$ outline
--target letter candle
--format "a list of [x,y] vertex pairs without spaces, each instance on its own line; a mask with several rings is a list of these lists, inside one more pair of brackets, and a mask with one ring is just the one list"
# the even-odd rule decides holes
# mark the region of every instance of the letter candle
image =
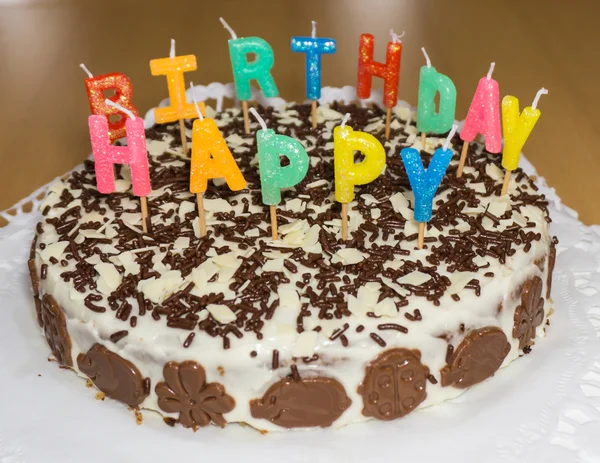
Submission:
[[[84,81],[92,115],[105,115],[108,119],[109,138],[111,143],[125,136],[126,131],[125,126],[126,114],[115,107],[105,103],[106,98],[104,94],[105,90],[114,90],[114,94],[107,99],[120,105],[119,106],[127,109],[136,116],[139,116],[138,110],[132,103],[133,89],[130,79],[122,73],[111,73],[98,76],[94,76],[82,62],[80,66],[89,77]],[[117,114],[122,117],[116,121],[110,121],[110,117]]]
[[451,140],[457,130],[458,126],[456,123],[452,128],[445,141],[443,147],[436,149],[427,170],[424,169],[419,151],[413,148],[405,148],[401,151],[401,155],[415,199],[414,210],[414,219],[419,223],[418,236],[418,249],[422,249],[424,244],[425,223],[431,220],[433,200],[452,158],[453,153],[449,146]]
[[384,80],[384,95],[383,102],[386,107],[386,115],[385,138],[389,139],[391,116],[391,111],[397,102],[402,47],[401,38],[404,34],[396,35],[393,30],[389,30],[393,41],[387,43],[386,63],[380,63],[373,60],[374,46],[374,37],[370,34],[362,34],[360,37],[357,88],[357,98],[362,99],[367,98],[371,95],[372,76],[379,77]]
[[107,117],[103,115],[91,115],[88,119],[92,149],[95,162],[95,168],[98,192],[105,194],[111,193],[115,190],[114,173],[114,164],[129,164],[131,171],[133,195],[140,197],[143,231],[148,232],[148,210],[146,197],[151,190],[144,125],[143,119],[136,117],[133,112],[106,98],[105,104],[114,107],[128,116],[125,125],[127,141],[127,146],[110,146],[109,127]]
[[[349,126],[345,126],[350,115],[348,112],[344,117],[340,126],[334,128],[334,156],[335,194],[336,200],[342,204],[342,240],[348,240],[348,205],[354,198],[354,186],[370,183],[380,175],[386,163],[386,153],[381,143],[371,134],[354,130]],[[354,151],[361,151],[365,157],[363,161],[357,164],[354,161]]]
[[[272,239],[277,241],[278,237],[276,207],[281,201],[281,189],[293,187],[302,181],[308,172],[309,164],[309,159],[306,151],[299,141],[288,136],[278,134],[272,129],[268,129],[264,121],[253,107],[250,111],[260,124],[261,128],[256,134],[257,142],[260,177],[263,203],[270,205]],[[280,156],[285,156],[289,161],[289,165],[281,166]]]
[[518,166],[521,151],[530,134],[541,115],[541,111],[537,107],[540,97],[545,94],[548,94],[548,90],[542,87],[537,93],[531,106],[525,108],[519,115],[519,101],[516,97],[508,95],[503,98],[502,103],[502,112],[504,139],[504,147],[502,159],[502,166],[506,169],[501,196],[506,195],[508,188],[511,174]]
[[[171,46],[169,58],[155,59],[150,61],[151,72],[153,76],[165,75],[167,79],[170,104],[168,107],[155,108],[154,112],[155,118],[157,123],[162,123],[171,122],[179,120],[182,148],[185,155],[188,154],[187,138],[185,130],[185,118],[194,118],[196,113],[194,105],[186,102],[184,75],[185,72],[196,70],[197,66],[196,61],[196,57],[192,55],[176,56],[175,51],[175,40],[171,39]],[[200,107],[204,112],[204,103],[200,103]]]
[[201,237],[206,235],[206,223],[203,196],[207,188],[208,179],[224,178],[231,190],[238,191],[247,187],[246,182],[214,120],[203,116],[194,94],[193,83],[189,83],[198,118],[193,122],[192,137],[192,146],[190,180],[190,191],[196,194],[197,199],[200,230]]
[[[244,119],[245,133],[249,134],[248,101],[251,97],[251,91],[250,80],[256,80],[266,97],[270,98],[278,96],[278,90],[274,80],[271,74],[271,70],[274,64],[274,56],[272,48],[264,39],[257,37],[238,38],[235,32],[227,23],[223,18],[219,18],[222,24],[229,31],[231,38],[228,43],[232,67],[237,98],[242,104]],[[254,54],[255,59],[251,61],[248,60],[248,54]]]
[[[421,67],[420,74],[417,116],[417,129],[422,133],[421,138],[421,144],[425,150],[426,136],[427,133],[441,134],[448,132],[453,126],[456,106],[456,87],[450,78],[438,72],[431,64],[429,57],[426,52],[425,48],[421,48],[426,60],[426,66]],[[439,106],[436,114],[435,96],[439,92]]]
[[499,87],[498,82],[491,77],[496,64],[492,61],[487,76],[481,78],[468,111],[460,136],[463,142],[459,164],[456,176],[461,177],[465,163],[469,145],[480,132],[485,138],[485,146],[486,150],[492,153],[499,153],[502,149],[501,133]]
[[332,54],[336,52],[336,40],[329,38],[316,38],[316,22],[312,20],[312,32],[311,37],[304,37],[296,36],[291,38],[291,48],[293,52],[297,52],[306,53],[306,86],[307,98],[312,101],[311,107],[312,123],[312,127],[316,128],[317,122],[316,113],[317,105],[317,101],[321,96],[321,54]]

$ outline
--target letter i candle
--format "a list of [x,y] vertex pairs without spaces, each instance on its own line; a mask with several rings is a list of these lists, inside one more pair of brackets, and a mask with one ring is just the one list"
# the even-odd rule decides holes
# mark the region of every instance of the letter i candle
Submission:
[[316,22],[312,20],[312,32],[311,37],[304,37],[296,36],[291,38],[291,48],[293,52],[299,52],[306,53],[306,86],[307,98],[312,101],[311,108],[312,124],[313,130],[317,125],[316,111],[317,107],[317,101],[321,96],[321,54],[332,54],[336,52],[336,40],[329,38],[316,38]]
[[444,143],[443,147],[436,149],[427,170],[424,169],[419,151],[413,148],[404,148],[400,153],[404,164],[415,199],[414,210],[414,220],[419,223],[418,240],[418,248],[422,249],[424,245],[424,241],[425,223],[431,219],[432,213],[433,199],[443,178],[452,158],[453,153],[449,146],[451,140],[457,130],[458,125],[454,125]]
[[201,236],[206,236],[206,225],[203,196],[207,188],[208,179],[224,178],[232,191],[238,191],[246,188],[247,184],[224,139],[214,120],[203,116],[193,93],[193,83],[189,83],[198,118],[193,122],[192,137],[192,148],[190,178],[190,191],[196,194],[197,198],[200,232]]
[[[271,47],[264,39],[257,37],[238,38],[235,32],[226,22],[223,18],[220,18],[221,24],[229,31],[231,38],[228,43],[237,99],[241,101],[243,110],[245,133],[249,133],[248,101],[251,97],[251,90],[250,81],[255,79],[267,98],[277,97],[279,93],[274,80],[271,74],[271,70],[274,64],[274,55]],[[249,61],[248,54],[254,54],[255,58],[253,61]]]
[[374,46],[374,37],[370,34],[363,34],[360,37],[357,88],[357,98],[362,99],[369,98],[371,93],[372,77],[381,77],[384,81],[384,95],[383,102],[386,107],[386,114],[385,137],[389,139],[390,126],[391,120],[391,111],[397,102],[402,46],[400,39],[402,35],[397,35],[391,30],[392,41],[387,44],[386,62],[382,64],[373,60]]

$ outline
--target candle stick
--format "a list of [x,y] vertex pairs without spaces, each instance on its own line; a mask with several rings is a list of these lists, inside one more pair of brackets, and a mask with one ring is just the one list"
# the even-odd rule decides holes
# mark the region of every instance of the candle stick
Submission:
[[[261,128],[257,133],[257,142],[260,177],[263,203],[270,205],[272,239],[277,241],[278,237],[276,207],[281,201],[281,189],[293,187],[302,181],[308,172],[309,159],[305,149],[299,141],[288,136],[277,134],[272,129],[268,129],[264,121],[253,107],[250,111],[260,124]],[[280,156],[285,156],[290,163],[286,166],[281,166]]]
[[[119,106],[127,109],[137,117],[139,115],[138,111],[132,102],[133,88],[130,79],[122,73],[111,73],[98,76],[94,76],[82,62],[80,66],[89,77],[84,81],[92,115],[103,115],[108,118],[109,138],[111,143],[121,138],[125,137],[125,113],[118,109],[105,103],[105,91],[109,90],[113,90],[114,94],[107,99],[120,105]],[[118,121],[111,121],[109,117],[117,114],[122,116]]]
[[[237,97],[242,103],[244,118],[245,133],[249,133],[248,103],[247,102],[251,97],[251,90],[250,81],[255,79],[266,97],[270,98],[278,96],[278,90],[274,80],[271,74],[271,70],[274,64],[274,56],[272,48],[264,39],[257,37],[238,38],[234,31],[221,16],[220,20],[224,27],[229,31],[231,38],[228,42],[236,92]],[[248,54],[254,54],[254,59],[250,62]]]
[[492,153],[498,153],[502,150],[499,99],[499,86],[497,81],[491,78],[496,64],[492,61],[487,76],[481,78],[468,111],[460,136],[463,142],[459,164],[456,176],[461,178],[466,159],[469,143],[473,141],[478,133],[484,135],[486,150]]
[[[420,74],[417,116],[417,130],[421,132],[421,144],[425,150],[426,137],[427,133],[440,134],[448,132],[453,127],[456,104],[456,87],[450,78],[440,73],[431,65],[431,61],[424,47],[422,49],[427,64],[421,68]],[[439,103],[438,110],[436,113],[435,94],[439,92]]]
[[144,125],[143,120],[131,111],[106,98],[105,104],[114,107],[128,116],[125,125],[127,141],[127,146],[111,146],[110,141],[108,120],[106,116],[96,115],[89,116],[88,122],[92,147],[95,163],[95,168],[98,192],[105,194],[111,193],[115,190],[114,173],[114,164],[129,164],[131,171],[133,194],[140,197],[142,216],[142,224],[144,232],[148,232],[148,212],[146,197],[151,191]]
[[306,85],[307,99],[312,100],[311,109],[312,128],[316,128],[317,122],[316,113],[317,105],[317,101],[321,96],[321,54],[332,54],[336,52],[336,40],[329,38],[316,38],[316,22],[312,20],[312,32],[311,37],[292,37],[291,42],[291,48],[293,52],[297,52],[306,53]]
[[206,223],[203,197],[208,185],[208,179],[224,178],[231,190],[238,191],[246,188],[247,184],[228,147],[222,135],[213,119],[204,117],[195,97],[192,82],[190,82],[193,103],[196,109],[198,119],[194,120],[192,131],[192,148],[190,178],[190,191],[196,194],[198,209],[199,225],[201,237],[206,235]]
[[530,108],[526,107],[519,115],[519,101],[516,97],[508,95],[503,98],[502,103],[502,115],[504,131],[504,147],[502,159],[502,166],[506,169],[501,196],[503,196],[507,193],[511,174],[518,166],[521,151],[535,125],[541,115],[541,111],[537,107],[540,97],[545,94],[548,94],[548,90],[542,87],[537,93]]
[[382,64],[373,60],[374,46],[374,37],[370,34],[362,34],[360,38],[357,89],[357,97],[360,99],[369,98],[371,93],[372,79],[373,76],[382,78],[384,81],[384,97],[383,102],[386,109],[386,122],[385,135],[387,140],[389,138],[391,115],[391,111],[397,102],[402,47],[401,38],[404,33],[398,35],[392,30],[390,31],[392,39],[387,45],[386,62]]
[[[181,139],[183,152],[186,156],[188,152],[187,138],[185,130],[185,118],[194,118],[196,113],[194,105],[186,102],[184,72],[192,71],[197,69],[196,58],[194,55],[175,56],[175,40],[171,39],[171,46],[170,53],[168,58],[156,59],[150,61],[151,72],[153,76],[165,75],[167,79],[170,105],[166,107],[156,108],[154,111],[155,118],[157,123],[163,123],[179,121]],[[204,103],[200,103],[200,107],[204,112]]]
[[[386,154],[382,145],[372,134],[356,131],[346,124],[350,115],[346,114],[343,119],[341,125],[334,128],[334,161],[335,183],[335,199],[342,204],[342,240],[348,240],[348,211],[347,206],[354,198],[354,186],[367,184],[376,179],[382,172],[386,162]],[[365,159],[359,163],[354,162],[354,151],[361,151]]]
[[427,170],[424,169],[419,151],[413,148],[405,148],[401,151],[401,155],[415,199],[414,212],[414,219],[419,223],[418,236],[418,248],[422,250],[424,242],[425,223],[431,219],[432,211],[433,199],[435,195],[450,163],[453,153],[449,146],[451,140],[457,130],[458,126],[456,123],[452,128],[445,141],[443,147],[436,149]]

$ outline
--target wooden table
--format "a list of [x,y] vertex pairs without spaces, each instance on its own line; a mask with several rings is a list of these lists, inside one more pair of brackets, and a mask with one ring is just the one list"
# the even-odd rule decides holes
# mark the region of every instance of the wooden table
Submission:
[[274,75],[282,96],[290,101],[304,98],[304,56],[290,51],[290,36],[310,34],[310,20],[318,21],[318,34],[338,39],[338,54],[323,57],[323,84],[337,86],[355,85],[359,33],[370,32],[376,36],[376,59],[383,59],[389,28],[405,32],[400,89],[401,98],[416,104],[419,68],[424,62],[419,48],[425,45],[435,67],[452,78],[458,90],[457,119],[464,117],[479,78],[487,72],[490,61],[496,61],[495,78],[500,82],[502,95],[511,94],[520,98],[524,107],[542,85],[551,91],[539,104],[543,114],[525,149],[528,157],[568,205],[578,211],[586,223],[600,223],[600,208],[595,205],[600,194],[599,169],[600,124],[597,114],[600,103],[600,62],[597,47],[600,43],[600,31],[596,24],[600,9],[600,1],[530,0],[304,0],[300,1],[268,0],[177,1],[87,0],[7,0],[0,5],[0,40],[2,63],[0,74],[0,123],[2,138],[0,180],[0,210],[5,209],[38,187],[82,162],[90,151],[87,123],[89,109],[83,83],[85,76],[78,65],[83,61],[93,73],[123,72],[133,80],[136,105],[142,114],[167,95],[165,78],[150,76],[148,60],[169,55],[169,38],[176,38],[178,54],[196,54],[199,69],[185,76],[196,83],[227,82],[232,80],[227,44],[228,34],[217,19],[223,15],[240,36],[260,35],[273,46],[276,59]]

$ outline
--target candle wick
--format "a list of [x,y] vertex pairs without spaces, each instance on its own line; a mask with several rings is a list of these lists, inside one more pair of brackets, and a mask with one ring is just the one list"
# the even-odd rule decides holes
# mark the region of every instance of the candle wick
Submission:
[[489,69],[487,76],[488,81],[490,79],[491,79],[493,73],[495,68],[495,62],[492,62]]
[[175,58],[175,39],[171,39],[170,57],[171,58]]
[[234,39],[234,40],[238,38],[235,32],[228,24],[224,19],[223,17],[218,18],[226,30],[228,30],[230,34],[232,39]]
[[539,102],[539,100],[541,96],[549,93],[547,89],[543,87],[537,92],[537,93],[534,99],[531,107],[533,108],[531,109],[536,109]]
[[316,38],[316,28],[317,22],[315,21],[311,21],[312,25],[312,29],[311,36],[312,38]]
[[341,122],[341,127],[344,128],[346,124],[350,117],[350,113],[346,113],[343,117],[342,121]]
[[422,47],[421,50],[424,55],[424,56],[426,60],[426,64],[428,68],[431,68],[431,61],[424,47]]
[[405,35],[405,31],[401,31],[403,32],[400,34],[396,34],[393,29],[390,29],[390,33],[392,40],[393,43],[401,43],[401,38]]
[[86,72],[89,78],[93,78],[94,77],[93,75],[88,69],[83,62],[82,64],[81,62],[80,66],[83,71]]
[[119,104],[109,99],[105,99],[105,104],[115,108],[124,113],[131,119],[134,120],[136,117],[133,112],[128,109],[125,108]]
[[457,131],[458,127],[458,124],[453,124],[452,128],[447,137],[443,145],[443,149],[446,150],[448,149],[450,141],[454,136]]
[[204,118],[200,110],[195,94],[193,82],[190,81],[190,87],[192,98],[196,111],[198,115],[198,118],[202,121]]
[[268,129],[266,123],[258,113],[255,108],[250,108],[249,111],[255,118],[259,123],[261,125],[261,129],[266,131]]

